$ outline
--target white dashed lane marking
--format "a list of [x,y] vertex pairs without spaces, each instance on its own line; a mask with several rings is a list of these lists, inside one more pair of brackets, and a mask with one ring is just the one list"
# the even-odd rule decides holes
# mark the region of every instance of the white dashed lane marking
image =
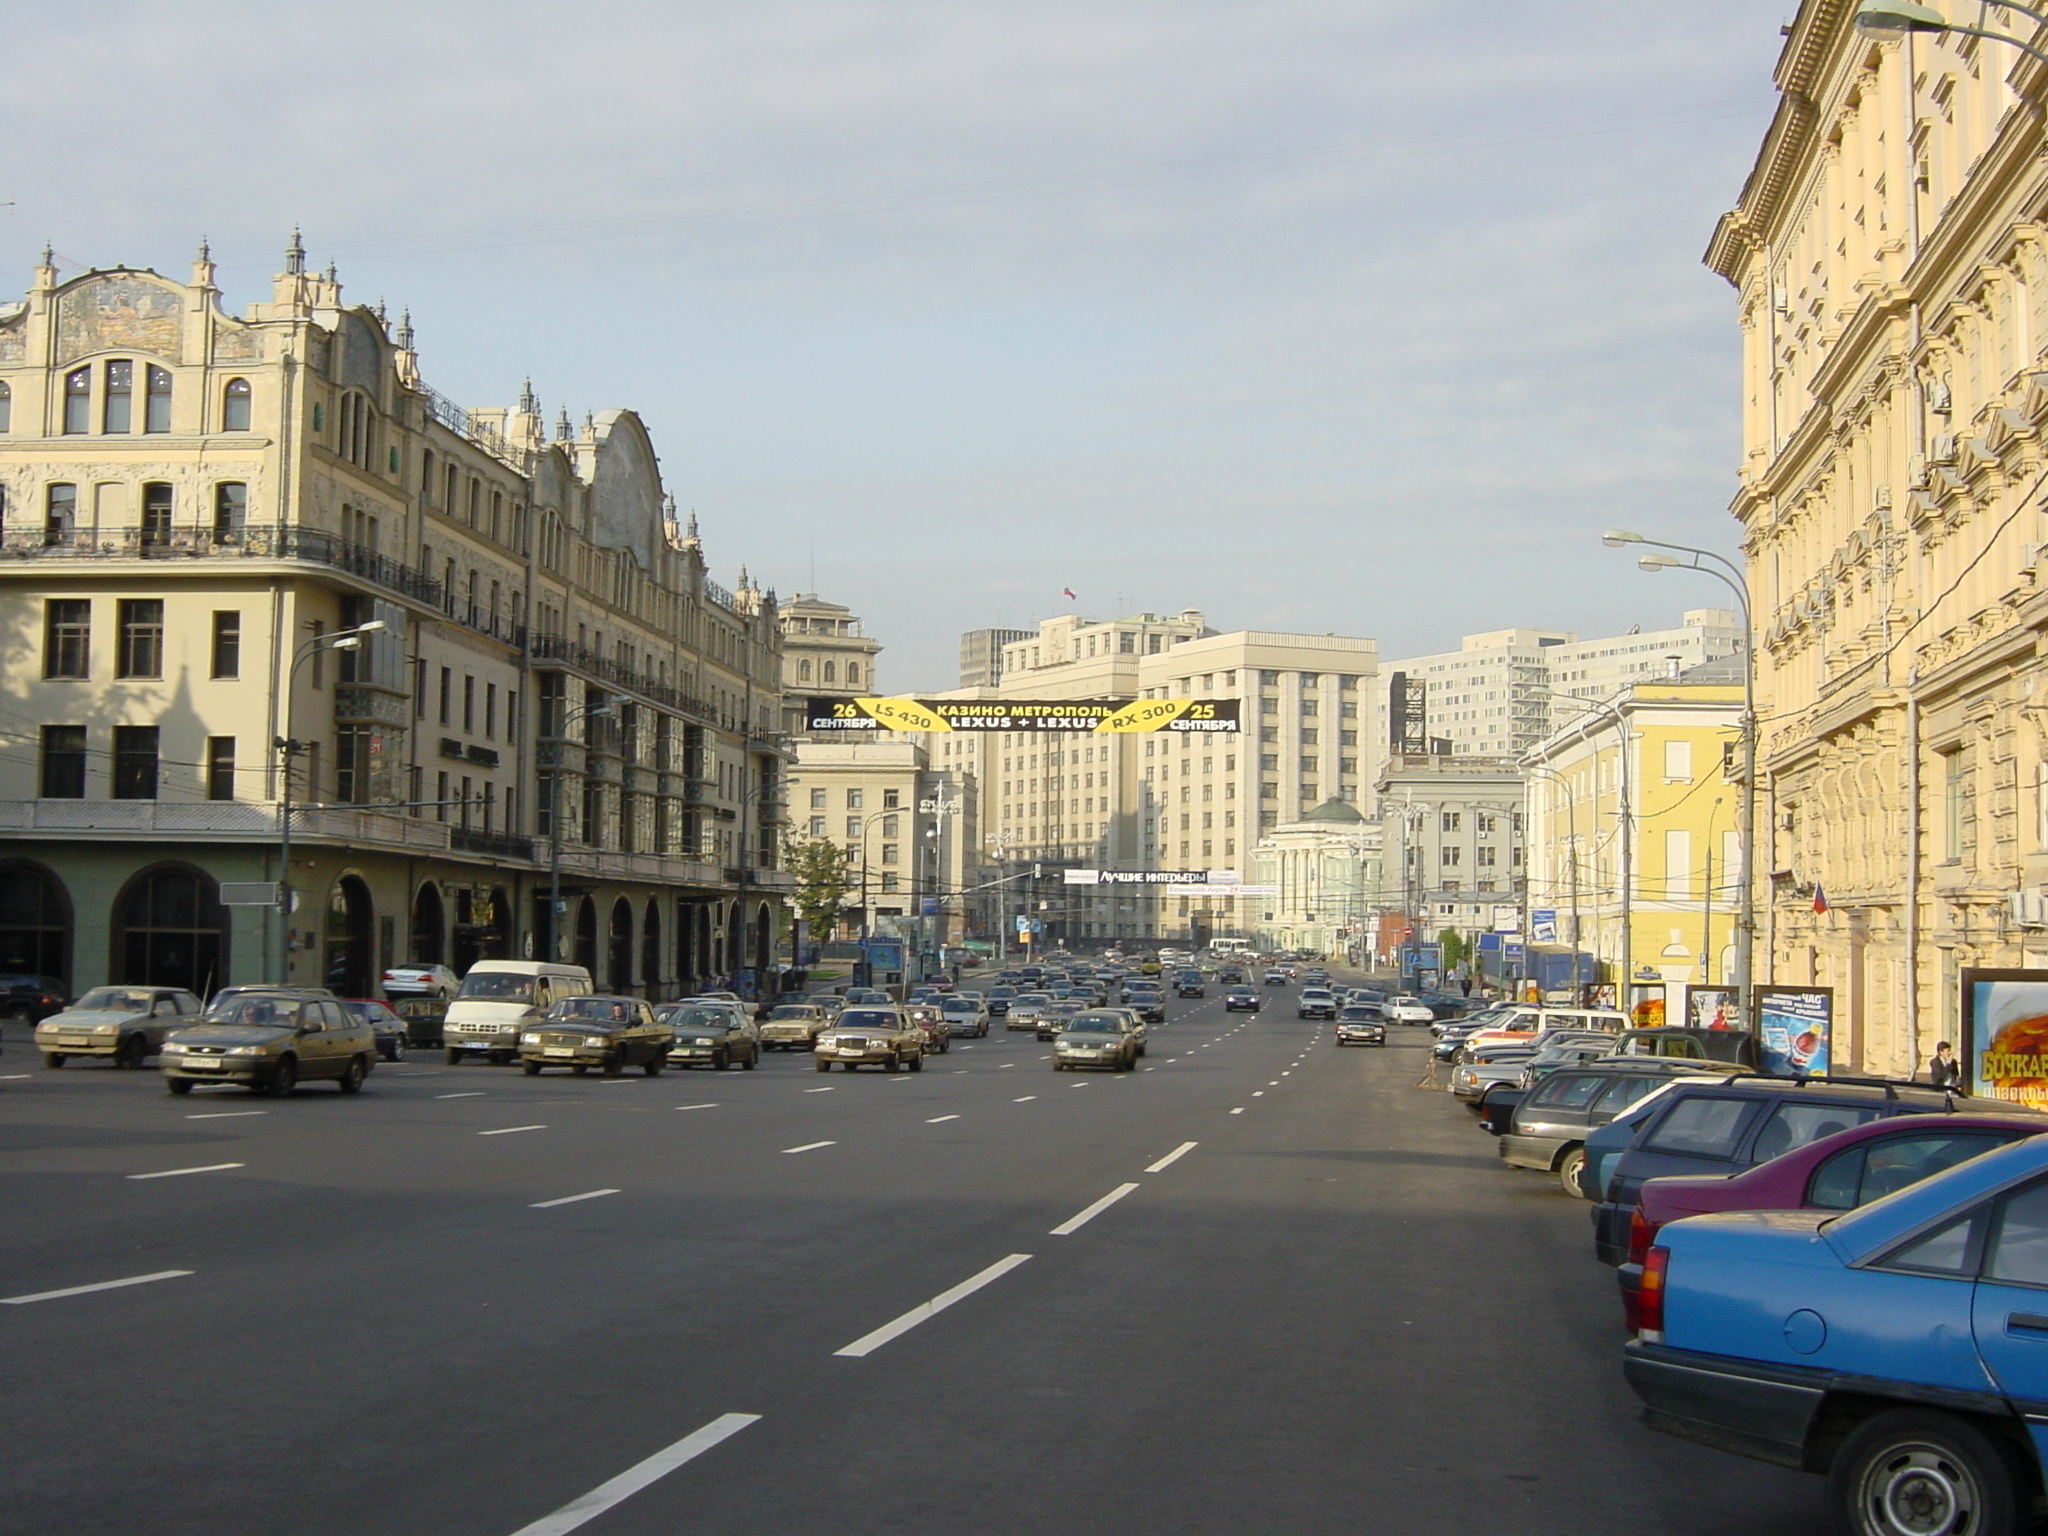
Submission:
[[128,1287],[193,1275],[193,1271],[173,1270],[17,1296],[0,1298],[0,1304],[21,1305]]
[[533,1203],[530,1208],[543,1209],[575,1203],[617,1194],[622,1191],[614,1188],[605,1188],[574,1195]]
[[788,1148],[782,1150],[784,1155],[797,1154],[828,1147],[838,1144],[834,1141],[820,1141]]
[[244,1167],[244,1163],[232,1162],[223,1164],[198,1166],[129,1175],[125,1177],[131,1180],[148,1180],[229,1170]]

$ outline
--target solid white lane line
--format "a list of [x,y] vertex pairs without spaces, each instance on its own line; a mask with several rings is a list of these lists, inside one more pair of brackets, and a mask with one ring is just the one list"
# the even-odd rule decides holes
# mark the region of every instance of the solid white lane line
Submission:
[[130,1175],[126,1176],[129,1180],[145,1180],[229,1170],[243,1167],[246,1165],[237,1161],[214,1165],[206,1165]]
[[1141,1186],[1135,1183],[1124,1183],[1065,1222],[1051,1230],[1050,1235],[1069,1235],[1091,1220],[1098,1214]]
[[1026,1095],[1013,1100],[1014,1103],[1020,1103],[1033,1101],[1038,1096],[1034,1095]]
[[529,1208],[544,1209],[616,1194],[622,1192],[614,1188],[605,1188],[565,1197],[534,1203]]
[[1163,1171],[1200,1143],[1188,1140],[1153,1164],[1142,1170],[1147,1174],[1154,1174]]
[[789,1148],[782,1149],[784,1155],[797,1154],[837,1145],[836,1141],[820,1141]]
[[820,1093],[830,1091],[834,1091],[834,1087],[820,1087],[804,1090],[803,1093]]
[[715,1103],[704,1103],[678,1106],[674,1107],[679,1111],[699,1110],[720,1107]]
[[220,1118],[233,1118],[265,1115],[268,1111],[239,1111],[237,1112],[220,1112],[189,1114],[184,1118],[198,1120]]
[[469,1091],[455,1093],[435,1095],[435,1100],[443,1100],[460,1099],[472,1097],[486,1096],[483,1091]]
[[481,1136],[493,1136],[546,1129],[546,1125],[537,1124],[482,1131],[475,1133]]
[[194,1271],[172,1270],[60,1289],[11,1297],[0,1298],[0,1304],[20,1305],[127,1287],[192,1275]]
[[836,1357],[864,1357],[1029,1260],[1032,1254],[1011,1254],[1004,1259],[839,1350],[834,1352]]
[[957,1114],[949,1114],[931,1118],[926,1121],[927,1124],[936,1124],[959,1119],[961,1116]]
[[759,1420],[760,1415],[729,1413],[720,1417],[547,1516],[520,1529],[514,1536],[564,1536]]

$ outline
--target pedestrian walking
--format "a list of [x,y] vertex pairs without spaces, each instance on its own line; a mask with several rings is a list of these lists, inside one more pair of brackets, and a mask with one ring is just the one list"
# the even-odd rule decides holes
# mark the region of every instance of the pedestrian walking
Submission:
[[1931,1083],[1937,1088],[1960,1089],[1962,1075],[1960,1063],[1954,1057],[1952,1044],[1945,1040],[1938,1043],[1929,1067]]

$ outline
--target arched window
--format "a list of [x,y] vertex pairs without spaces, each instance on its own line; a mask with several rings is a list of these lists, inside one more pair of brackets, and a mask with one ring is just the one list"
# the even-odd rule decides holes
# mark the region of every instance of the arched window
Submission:
[[111,967],[115,983],[181,987],[207,997],[224,979],[227,945],[225,913],[218,900],[218,887],[210,876],[186,866],[164,866],[137,876],[115,901]]
[[248,431],[251,427],[252,392],[249,382],[241,377],[227,381],[224,392],[222,418],[222,431]]
[[11,430],[11,389],[5,382],[0,382],[0,432],[7,432]]
[[103,431],[110,434],[124,434],[132,431],[133,379],[133,363],[129,360],[109,360],[104,366],[105,373],[103,395]]
[[801,659],[798,663],[798,681],[808,682],[812,680],[812,662],[808,659]]
[[859,664],[849,661],[846,666],[846,683],[850,686],[857,685],[859,681]]
[[829,683],[836,681],[836,667],[833,661],[828,660],[823,663],[823,681]]
[[46,977],[61,981],[68,980],[72,914],[63,884],[40,865],[22,862],[0,865],[0,968],[16,973]]
[[155,365],[149,365],[146,370],[146,396],[144,429],[146,433],[166,433],[171,432],[172,376],[168,369]]
[[247,484],[242,482],[220,482],[216,487],[214,518],[214,536],[218,541],[231,542],[238,540],[246,526],[247,506]]
[[91,368],[85,367],[73,370],[65,376],[65,388],[63,429],[66,434],[83,434],[91,431]]

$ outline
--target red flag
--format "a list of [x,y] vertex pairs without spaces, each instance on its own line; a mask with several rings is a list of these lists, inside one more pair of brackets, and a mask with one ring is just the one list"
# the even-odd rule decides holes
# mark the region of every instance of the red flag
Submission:
[[1076,600],[1076,593],[1070,588],[1063,588],[1063,594],[1066,599],[1071,600]]
[[1816,885],[1812,906],[1812,910],[1817,914],[1825,914],[1831,909],[1821,886]]

